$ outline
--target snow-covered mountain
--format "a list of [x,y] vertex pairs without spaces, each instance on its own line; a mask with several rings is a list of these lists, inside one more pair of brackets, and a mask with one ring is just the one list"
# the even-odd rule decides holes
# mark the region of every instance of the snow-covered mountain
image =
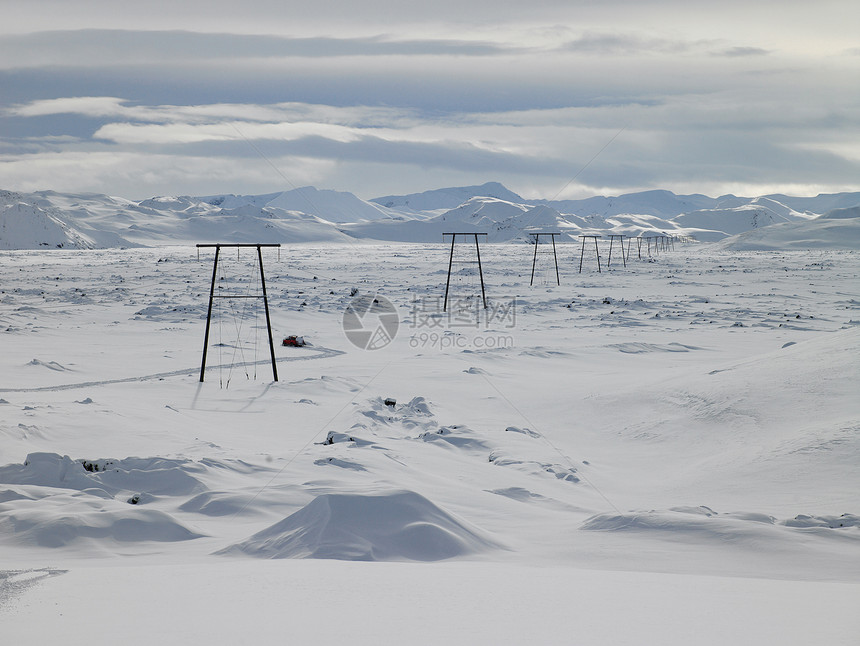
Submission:
[[405,195],[397,195],[374,198],[370,201],[388,208],[403,210],[414,213],[432,212],[437,213],[457,208],[472,198],[480,196],[516,203],[525,202],[523,198],[509,190],[498,182],[489,182],[479,186],[455,187],[439,189]]
[[79,221],[75,215],[33,195],[24,194],[0,190],[0,249],[71,248],[87,249],[126,246],[134,245],[106,228],[88,226],[87,222]]
[[667,190],[652,190],[614,197],[597,196],[578,200],[547,201],[539,200],[535,203],[549,203],[563,213],[572,213],[583,216],[598,216],[604,218],[616,215],[632,213],[670,218],[689,211],[705,208],[713,208],[731,199],[738,199],[733,196],[724,196],[720,198],[712,198],[702,195],[677,195]]
[[775,195],[757,197],[676,195],[668,191],[649,191],[618,196],[556,201],[526,199],[493,182],[478,186],[454,187],[401,196],[388,196],[365,201],[350,193],[308,187],[260,195],[160,196],[137,202],[99,194],[71,194],[43,191],[32,193],[0,192],[0,249],[86,248],[214,242],[277,242],[284,243],[358,241],[440,242],[444,232],[483,232],[491,242],[531,241],[530,232],[558,231],[559,241],[576,240],[580,234],[641,236],[658,235],[686,236],[706,243],[778,225],[803,224],[798,228],[783,228],[815,241],[814,246],[826,245],[831,236],[835,247],[855,244],[835,233],[842,225],[829,224],[816,218],[855,220],[860,192],[797,198]]
[[391,210],[372,202],[362,200],[351,193],[328,190],[321,190],[309,186],[288,191],[256,196],[219,195],[197,198],[211,205],[231,210],[243,207],[299,212],[316,216],[332,223],[356,222],[390,217],[395,214]]

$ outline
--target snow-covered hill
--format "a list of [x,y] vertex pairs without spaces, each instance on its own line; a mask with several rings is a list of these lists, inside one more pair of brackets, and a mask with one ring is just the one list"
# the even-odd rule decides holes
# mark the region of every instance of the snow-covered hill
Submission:
[[780,223],[762,228],[752,229],[724,239],[719,244],[720,248],[736,250],[803,249],[860,249],[860,206],[846,209],[837,209],[810,220]]
[[100,228],[93,228],[69,214],[42,200],[35,199],[31,196],[7,191],[0,191],[0,249],[76,248],[81,249],[132,246],[128,241],[111,231]]
[[[819,216],[851,220],[860,202],[860,192],[797,198],[778,195],[756,197],[680,195],[660,190],[609,197],[554,201],[524,198],[493,182],[477,186],[455,187],[399,196],[388,196],[365,201],[350,193],[308,187],[259,195],[161,196],[137,201],[97,194],[66,194],[49,191],[30,193],[0,192],[0,249],[128,247],[205,242],[272,242],[287,243],[357,241],[441,242],[443,233],[455,231],[487,233],[489,242],[531,241],[530,232],[558,231],[562,240],[577,240],[580,234],[643,236],[666,235],[689,237],[702,242],[714,242],[743,233],[788,224],[772,239],[803,246],[805,239],[815,246],[853,246],[853,237],[834,234],[809,238],[808,230],[825,231],[823,224],[809,224]],[[769,233],[746,238],[751,243],[769,238]]]
[[782,215],[768,205],[755,202],[731,208],[720,208],[699,210],[677,216],[672,220],[679,228],[686,229],[690,235],[701,241],[716,241],[731,235],[795,220],[787,215]]

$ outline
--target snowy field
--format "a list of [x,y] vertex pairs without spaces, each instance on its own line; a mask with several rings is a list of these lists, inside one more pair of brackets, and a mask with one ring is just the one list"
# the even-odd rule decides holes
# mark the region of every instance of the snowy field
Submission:
[[[419,644],[857,644],[860,636],[860,283],[860,252],[832,250],[736,251],[705,244],[680,245],[640,261],[634,248],[626,268],[618,255],[599,273],[592,251],[578,274],[579,245],[559,245],[560,287],[549,254],[540,253],[534,287],[529,287],[533,248],[524,244],[487,245],[480,249],[489,309],[483,310],[474,264],[456,264],[448,312],[442,312],[449,248],[444,244],[352,244],[263,250],[279,380],[274,383],[260,298],[216,299],[204,383],[198,381],[214,252],[185,247],[117,250],[1,251],[0,331],[0,630],[5,644],[86,643],[106,637],[124,644],[278,643]],[[360,349],[343,332],[344,311],[369,296],[397,308],[395,339],[371,337],[378,349]],[[224,249],[218,284],[224,295],[258,296],[253,252]],[[282,347],[282,337],[303,335],[307,347]],[[372,334],[377,316],[373,308],[361,321]]]

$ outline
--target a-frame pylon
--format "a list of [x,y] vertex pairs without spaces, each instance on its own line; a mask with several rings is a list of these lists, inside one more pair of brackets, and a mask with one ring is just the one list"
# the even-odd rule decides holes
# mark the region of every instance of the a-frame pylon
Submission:
[[[478,271],[480,279],[483,307],[487,310],[487,303],[481,261],[478,236],[487,236],[487,233],[473,232],[443,232],[443,240],[445,236],[451,236],[451,245],[448,270],[444,300],[443,311],[447,311],[448,298],[449,292],[452,267],[454,263],[454,248],[458,236],[465,237],[473,237],[476,252]],[[456,261],[459,262],[467,262],[465,261]]]
[[560,285],[560,281],[558,264],[555,241],[555,236],[560,235],[558,232],[536,232],[528,234],[534,237],[534,246],[535,246],[532,269],[531,273],[530,286],[533,285],[534,276],[540,236],[550,236],[551,240],[557,280],[557,285]]
[[[275,243],[217,243],[207,244],[196,244],[197,248],[215,248],[215,253],[210,291],[199,382],[204,382],[207,353],[209,342],[210,327],[213,304],[215,298],[262,298],[264,303],[266,321],[273,374],[273,380],[278,381],[276,362],[266,287],[262,257],[261,247],[278,247],[282,245]],[[233,248],[250,247],[255,247],[257,251],[257,258],[259,265],[262,292],[262,296],[230,295],[215,295],[215,289],[220,250],[225,247]]]

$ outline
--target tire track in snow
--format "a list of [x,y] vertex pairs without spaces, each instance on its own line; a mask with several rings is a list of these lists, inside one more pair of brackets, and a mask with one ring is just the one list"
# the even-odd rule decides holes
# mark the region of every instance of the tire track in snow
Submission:
[[[0,388],[0,393],[17,393],[59,391],[94,387],[99,386],[147,381],[199,373],[200,367],[196,367],[148,375],[97,381],[82,382],[70,384],[24,388]],[[326,348],[317,347],[307,349],[317,354],[310,356],[301,356],[281,357],[276,359],[277,363],[285,362],[328,358],[344,354],[344,351]],[[247,365],[269,365],[272,361],[269,358],[248,363]],[[208,365],[206,369],[224,369],[229,368],[231,364]]]
[[49,578],[65,574],[67,570],[52,568],[43,568],[41,569],[17,570],[0,570],[0,612],[10,610],[19,596],[36,585]]

